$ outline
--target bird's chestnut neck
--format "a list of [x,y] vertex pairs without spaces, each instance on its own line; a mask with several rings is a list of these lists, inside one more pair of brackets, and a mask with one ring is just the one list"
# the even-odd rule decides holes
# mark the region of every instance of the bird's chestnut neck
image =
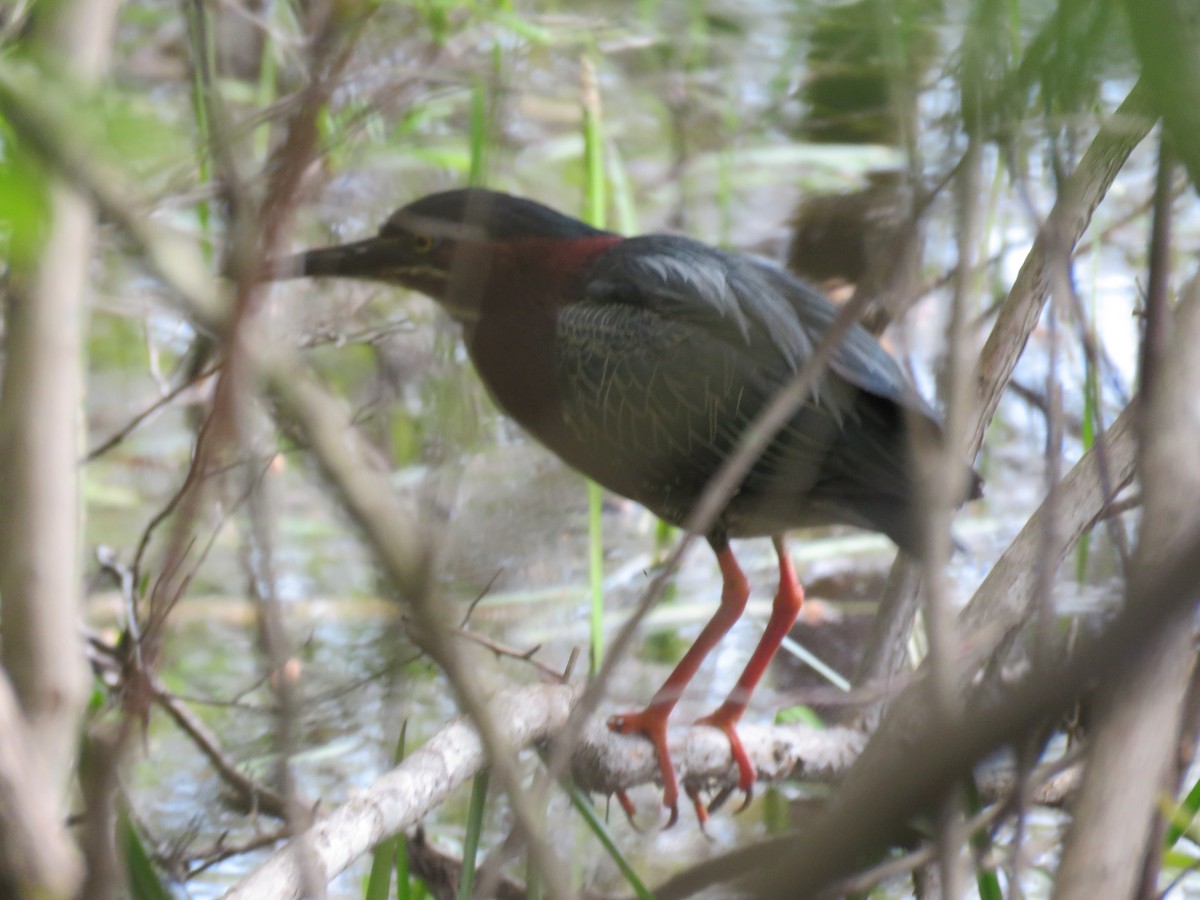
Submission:
[[618,235],[605,233],[581,238],[526,237],[494,242],[463,242],[458,245],[444,292],[438,298],[454,317],[466,323],[478,322],[479,317],[558,307],[574,299],[573,286],[596,258],[624,238]]

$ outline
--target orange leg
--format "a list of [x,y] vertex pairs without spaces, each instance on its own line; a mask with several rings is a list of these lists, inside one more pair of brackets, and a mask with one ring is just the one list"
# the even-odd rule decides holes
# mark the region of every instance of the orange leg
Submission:
[[[742,809],[751,801],[755,771],[743,747],[735,727],[745,710],[752,694],[772,659],[798,617],[804,598],[803,589],[798,580],[783,535],[775,535],[773,541],[779,559],[780,579],[770,618],[762,636],[736,685],[727,698],[713,713],[698,720],[696,724],[710,725],[721,730],[730,741],[732,755],[739,772],[738,788],[746,794]],[[702,826],[707,817],[704,807],[694,793],[689,792]]]
[[[611,729],[623,734],[641,733],[654,745],[663,783],[663,805],[671,812],[667,827],[671,827],[678,819],[678,784],[667,746],[667,721],[682,693],[707,655],[742,615],[749,595],[749,585],[727,542],[710,541],[713,545],[723,578],[723,589],[719,607],[695,641],[643,711],[636,713],[613,715],[607,723]],[[627,812],[631,808],[627,799],[619,794],[619,800]]]

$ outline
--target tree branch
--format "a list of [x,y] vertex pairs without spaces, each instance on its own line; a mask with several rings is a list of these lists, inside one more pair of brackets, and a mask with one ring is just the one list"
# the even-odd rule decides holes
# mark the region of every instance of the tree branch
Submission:
[[[36,261],[12,257],[5,319],[6,349],[0,395],[0,596],[3,600],[0,654],[7,677],[3,687],[7,725],[3,740],[13,742],[13,764],[22,757],[21,746],[37,750],[26,762],[24,787],[6,798],[24,803],[0,817],[0,846],[12,848],[27,827],[39,829],[31,845],[21,841],[27,859],[0,858],[0,889],[51,895],[74,893],[81,873],[78,859],[59,817],[78,745],[79,718],[86,697],[87,675],[83,642],[78,639],[81,601],[80,498],[78,466],[83,385],[83,311],[95,226],[95,210],[87,198],[55,174],[46,183],[48,220]],[[51,60],[69,85],[86,90],[107,70],[118,0],[44,4],[32,21],[30,57]],[[24,133],[14,126],[15,142],[6,152],[29,153]]]
[[[405,830],[442,802],[450,792],[472,777],[486,764],[486,753],[478,732],[466,717],[460,717],[358,796],[316,823],[308,836],[320,872],[329,880],[382,840]],[[866,735],[851,729],[818,729],[796,726],[743,726],[739,733],[762,781],[797,779],[831,781],[847,769],[865,745]],[[590,720],[571,759],[571,771],[578,785],[586,791],[605,794],[652,782],[660,774],[652,750],[643,739],[611,733],[599,720]],[[563,685],[535,685],[503,691],[489,701],[490,716],[503,727],[501,736],[509,746],[519,749],[544,740],[551,741],[563,729],[581,689]],[[715,728],[695,727],[671,731],[680,776],[694,783],[723,783],[737,780],[728,740]],[[296,848],[289,844],[226,894],[226,900],[299,897],[302,885],[294,859]]]

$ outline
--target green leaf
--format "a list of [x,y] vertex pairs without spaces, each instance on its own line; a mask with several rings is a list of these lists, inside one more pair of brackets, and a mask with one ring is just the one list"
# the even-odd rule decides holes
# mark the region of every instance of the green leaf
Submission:
[[462,874],[459,885],[458,896],[459,900],[470,900],[476,869],[476,859],[482,831],[484,813],[486,804],[489,775],[488,769],[484,769],[476,775],[473,781],[464,846],[462,864]]
[[497,12],[492,17],[495,22],[520,37],[534,44],[546,46],[553,44],[553,37],[550,31],[542,27],[532,23],[511,12]]
[[[373,853],[372,864],[364,892],[364,900],[388,900],[393,861],[396,867],[398,896],[402,898],[410,896],[406,846],[403,835],[397,835],[380,842]],[[402,725],[393,759],[396,765],[404,759],[408,719]]]
[[121,814],[118,826],[125,859],[129,896],[135,900],[171,900],[171,894],[162,883],[155,868],[139,832],[127,815]]
[[35,161],[22,152],[5,121],[0,118],[0,256],[14,262],[27,264],[37,259],[46,230],[49,213],[45,173]]
[[[997,873],[992,869],[980,866],[976,871],[977,890],[981,900],[1004,900]],[[982,802],[973,776],[968,776],[965,780],[967,814],[976,815],[982,808]],[[986,828],[980,828],[971,834],[970,843],[979,859],[986,857],[992,846],[990,837]]]
[[654,896],[637,875],[632,866],[616,845],[603,821],[596,812],[587,796],[575,784],[565,781],[561,784],[569,794],[572,804],[619,869],[633,892],[641,900],[654,900]]
[[818,715],[809,707],[805,705],[797,705],[779,710],[775,717],[775,725],[802,724],[818,729],[824,729],[824,723]]
[[488,86],[481,77],[474,81],[471,96],[469,119],[469,155],[470,163],[468,175],[468,184],[473,187],[481,187],[486,184],[489,153],[490,136],[488,100]]
[[1168,826],[1164,839],[1164,850],[1171,850],[1188,829],[1200,810],[1200,779],[1194,783],[1178,808],[1171,817]]
[[[598,229],[606,227],[608,186],[605,170],[605,155],[598,84],[592,62],[587,56],[581,58],[582,82],[582,111],[585,179],[584,220]],[[601,486],[588,479],[587,484],[589,535],[589,581],[591,598],[589,656],[591,676],[595,676],[600,667],[603,648],[604,594],[603,590],[604,560],[602,525],[603,492]]]

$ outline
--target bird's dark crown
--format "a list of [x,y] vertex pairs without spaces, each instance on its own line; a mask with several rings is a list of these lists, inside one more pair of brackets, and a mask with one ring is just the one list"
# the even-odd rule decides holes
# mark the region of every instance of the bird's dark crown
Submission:
[[393,214],[380,229],[380,237],[417,233],[452,240],[471,239],[489,241],[506,241],[524,238],[577,239],[598,236],[606,233],[531,200],[480,188],[468,188],[447,191],[423,197]]

